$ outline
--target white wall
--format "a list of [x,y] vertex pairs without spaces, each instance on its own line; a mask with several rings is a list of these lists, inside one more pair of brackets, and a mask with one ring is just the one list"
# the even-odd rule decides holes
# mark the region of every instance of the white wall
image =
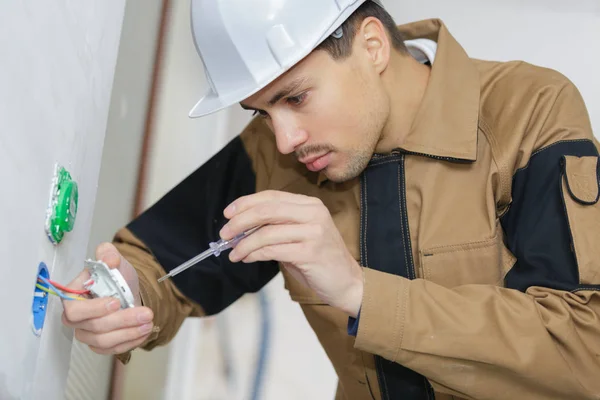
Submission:
[[[128,0],[126,3],[110,105],[97,190],[96,205],[94,211],[87,252],[87,257],[95,259],[95,249],[99,243],[112,240],[114,233],[132,218],[143,135],[145,128],[148,105],[157,41],[162,0]],[[66,400],[106,400],[109,394],[113,357],[98,355],[78,341],[74,339],[67,383]]]
[[129,222],[133,212],[142,144],[145,129],[157,44],[162,0],[127,0],[112,93],[98,187],[98,191],[88,254],[94,256],[96,246],[101,242],[111,240],[117,229]]
[[[39,264],[43,260],[48,266],[52,279],[62,282],[72,279],[83,267],[92,219],[101,157],[124,7],[123,2],[88,1],[84,3],[60,0],[49,3],[28,0],[16,2],[0,2],[0,131],[0,177],[3,186],[0,207],[4,211],[0,237],[1,266],[4,282],[0,296],[0,313],[2,320],[0,335],[0,399],[63,399],[72,343],[72,331],[64,328],[61,322],[62,304],[54,298],[50,298],[44,329],[40,338],[33,335],[30,325],[33,292]],[[50,244],[44,233],[44,223],[54,165],[57,161],[63,164],[79,184],[79,208],[74,230],[56,247]]]
[[[434,17],[442,18],[472,57],[499,60],[521,59],[537,64],[557,69],[572,79],[582,92],[589,108],[596,132],[600,131],[600,75],[594,73],[600,63],[600,54],[597,43],[600,39],[600,3],[596,0],[580,0],[569,2],[558,0],[457,0],[451,1],[383,0],[387,7],[399,23]],[[239,133],[250,115],[237,107],[198,120],[189,120],[186,115],[206,86],[200,62],[193,47],[189,30],[189,0],[174,2],[161,93],[161,100],[152,152],[151,180],[145,203],[150,205],[213,154],[233,135]],[[162,372],[166,367],[169,379],[154,384],[165,391],[150,398],[185,399],[239,399],[248,398],[258,340],[259,318],[256,295],[247,295],[218,317],[201,321],[191,320],[186,323],[183,331],[170,346],[157,352],[137,354],[139,368],[152,369],[153,364]],[[337,379],[330,364],[296,304],[290,301],[279,276],[264,289],[270,300],[273,329],[267,380],[261,399],[332,399]],[[222,343],[231,351],[233,381],[225,379]],[[165,359],[169,359],[169,366],[160,365]],[[196,370],[195,376],[189,373],[190,368]]]

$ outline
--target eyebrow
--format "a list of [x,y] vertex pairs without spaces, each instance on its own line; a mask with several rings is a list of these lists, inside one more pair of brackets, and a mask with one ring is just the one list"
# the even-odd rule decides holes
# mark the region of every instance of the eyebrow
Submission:
[[[306,84],[308,80],[306,77],[299,77],[290,82],[290,83],[278,92],[269,100],[268,105],[272,106],[285,97],[293,93]],[[248,110],[258,110],[246,105],[240,102],[241,108]]]

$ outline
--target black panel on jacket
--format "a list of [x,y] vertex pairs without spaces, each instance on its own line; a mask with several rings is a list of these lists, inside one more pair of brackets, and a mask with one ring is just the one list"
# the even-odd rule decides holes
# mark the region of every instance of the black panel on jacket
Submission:
[[[240,138],[236,137],[223,149],[179,184],[154,205],[127,226],[128,228],[146,244],[165,270],[169,271],[207,249],[210,242],[219,239],[218,232],[227,221],[223,215],[223,210],[234,200],[241,196],[254,193],[256,180],[251,161]],[[206,313],[210,315],[218,313],[246,293],[258,291],[280,271],[277,262],[266,262],[250,264],[231,263],[228,258],[229,251],[218,257],[212,257],[172,278],[177,287],[188,297],[200,304]]]
[[509,212],[500,219],[506,234],[508,247],[518,260],[507,276],[505,283],[507,287],[523,291],[532,286],[538,286],[561,290],[571,291],[579,288],[579,274],[575,256],[571,249],[571,234],[562,195],[562,165],[561,161],[563,156],[597,156],[598,152],[593,142],[585,140],[558,142],[533,154],[528,165],[516,173],[513,179],[512,195],[513,199]]
[[[407,213],[404,164],[404,154],[394,154],[386,156],[375,156],[371,161],[361,177],[361,264],[366,267],[410,279],[415,279],[415,267],[413,262]],[[432,388],[426,378],[414,371],[379,356],[375,356],[376,369],[383,399],[425,400],[435,398]]]

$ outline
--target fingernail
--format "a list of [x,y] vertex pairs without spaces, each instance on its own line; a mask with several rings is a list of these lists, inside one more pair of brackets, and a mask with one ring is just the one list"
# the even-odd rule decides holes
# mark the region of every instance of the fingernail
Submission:
[[120,302],[116,300],[115,300],[108,302],[106,306],[109,311],[115,311],[119,309],[120,309]]
[[140,323],[147,323],[151,321],[152,321],[152,317],[153,317],[151,312],[147,310],[144,311],[139,313],[138,312],[137,318]]
[[140,332],[144,334],[149,333],[152,329],[153,326],[152,323],[147,323],[149,324],[145,324],[139,327]]

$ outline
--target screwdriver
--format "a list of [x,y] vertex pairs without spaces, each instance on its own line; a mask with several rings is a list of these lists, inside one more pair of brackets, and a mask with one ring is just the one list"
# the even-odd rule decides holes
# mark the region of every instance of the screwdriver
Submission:
[[223,252],[234,247],[243,239],[253,233],[260,228],[260,225],[242,233],[229,240],[224,240],[222,239],[216,242],[211,242],[209,245],[210,248],[193,258],[170,271],[167,275],[165,275],[158,280],[159,283],[182,272],[200,262],[214,255],[217,257]]

